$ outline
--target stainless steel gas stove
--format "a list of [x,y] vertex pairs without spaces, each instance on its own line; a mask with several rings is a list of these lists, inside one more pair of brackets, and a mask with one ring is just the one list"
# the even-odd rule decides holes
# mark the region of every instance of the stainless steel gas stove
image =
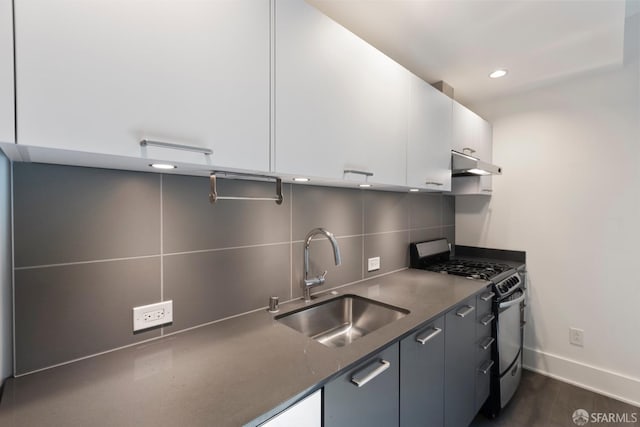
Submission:
[[[411,243],[410,248],[411,267],[446,274],[452,274],[466,277],[472,280],[482,280],[489,281],[495,296],[491,307],[497,320],[494,324],[492,332],[493,337],[492,356],[493,362],[490,395],[483,408],[483,413],[494,418],[507,404],[515,392],[520,381],[521,373],[525,296],[524,262],[503,261],[499,259],[490,259],[506,251],[484,250],[475,247],[464,256],[452,257],[449,243],[445,238],[430,241]],[[477,256],[468,256],[469,253]]]

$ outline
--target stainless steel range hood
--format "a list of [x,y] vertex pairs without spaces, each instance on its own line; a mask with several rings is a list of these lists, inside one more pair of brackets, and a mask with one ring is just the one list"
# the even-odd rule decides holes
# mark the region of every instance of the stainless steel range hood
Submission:
[[452,177],[469,176],[494,175],[501,175],[501,167],[485,162],[475,157],[453,150],[452,151]]

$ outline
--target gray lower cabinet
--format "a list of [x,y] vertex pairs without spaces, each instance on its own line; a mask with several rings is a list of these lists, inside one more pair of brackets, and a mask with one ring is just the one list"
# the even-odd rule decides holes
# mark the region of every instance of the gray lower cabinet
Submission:
[[324,427],[361,427],[382,426],[389,427],[398,426],[399,420],[399,345],[396,343],[368,359],[354,368],[325,385],[324,390]]
[[426,325],[415,333],[400,341],[400,427],[438,427],[444,425],[444,383],[445,361],[445,327],[444,316]]
[[446,358],[445,362],[444,413],[445,427],[465,427],[470,424],[476,413],[475,406],[476,396],[475,392],[476,366],[476,297],[472,296],[459,304],[445,315],[445,350]]

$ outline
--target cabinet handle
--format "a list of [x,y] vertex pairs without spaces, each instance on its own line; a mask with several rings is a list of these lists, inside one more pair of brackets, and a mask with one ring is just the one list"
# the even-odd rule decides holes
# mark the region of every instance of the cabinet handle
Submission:
[[358,373],[351,377],[351,382],[354,383],[358,388],[362,387],[385,371],[391,366],[390,362],[383,359],[378,360],[380,364],[377,368],[365,375],[361,378],[357,378]]
[[213,150],[206,148],[173,143],[165,142],[144,139],[140,141],[140,146],[144,147],[147,146],[154,146],[164,148],[175,149],[187,151],[192,151],[201,153],[207,155],[213,154]]
[[348,169],[343,171],[344,174],[348,174],[349,173],[363,175],[367,177],[370,177],[374,175],[372,172],[363,171]]
[[464,307],[456,312],[456,316],[463,318],[467,316],[469,314],[474,311],[474,307],[469,305],[466,305],[464,309]]
[[426,181],[425,183],[426,185],[430,185],[443,186],[444,184],[445,183],[434,181]]
[[485,350],[489,349],[492,344],[495,340],[493,337],[486,337],[480,345],[483,350]]
[[492,191],[492,189],[482,189],[483,192],[487,192],[491,193]]
[[495,295],[495,293],[494,292],[490,292],[486,294],[485,294],[480,297],[482,300],[486,302],[492,299]]
[[423,345],[427,343],[427,341],[429,341],[442,332],[442,328],[433,327],[429,329],[431,330],[431,332],[424,336],[416,336],[416,341]]
[[490,324],[495,318],[496,317],[492,314],[488,314],[488,315],[481,319],[480,322],[483,326],[486,326]]
[[493,360],[489,360],[485,362],[479,369],[480,372],[485,375],[489,372],[491,368],[494,364]]

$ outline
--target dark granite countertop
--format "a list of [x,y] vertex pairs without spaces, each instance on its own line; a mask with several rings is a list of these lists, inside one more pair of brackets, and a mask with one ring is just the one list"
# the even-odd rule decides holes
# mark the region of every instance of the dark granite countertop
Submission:
[[[171,426],[179,425],[200,426],[231,426],[259,424],[317,389],[345,368],[403,336],[467,298],[485,289],[489,282],[410,269],[336,289],[339,294],[355,294],[407,309],[408,315],[341,348],[329,348],[274,320],[274,315],[262,310],[145,343],[7,381],[0,406],[0,423],[3,427],[44,425],[51,426],[113,426],[136,425]],[[304,306],[303,300],[280,305],[280,314]],[[335,297],[330,292],[325,292],[311,304]]]

